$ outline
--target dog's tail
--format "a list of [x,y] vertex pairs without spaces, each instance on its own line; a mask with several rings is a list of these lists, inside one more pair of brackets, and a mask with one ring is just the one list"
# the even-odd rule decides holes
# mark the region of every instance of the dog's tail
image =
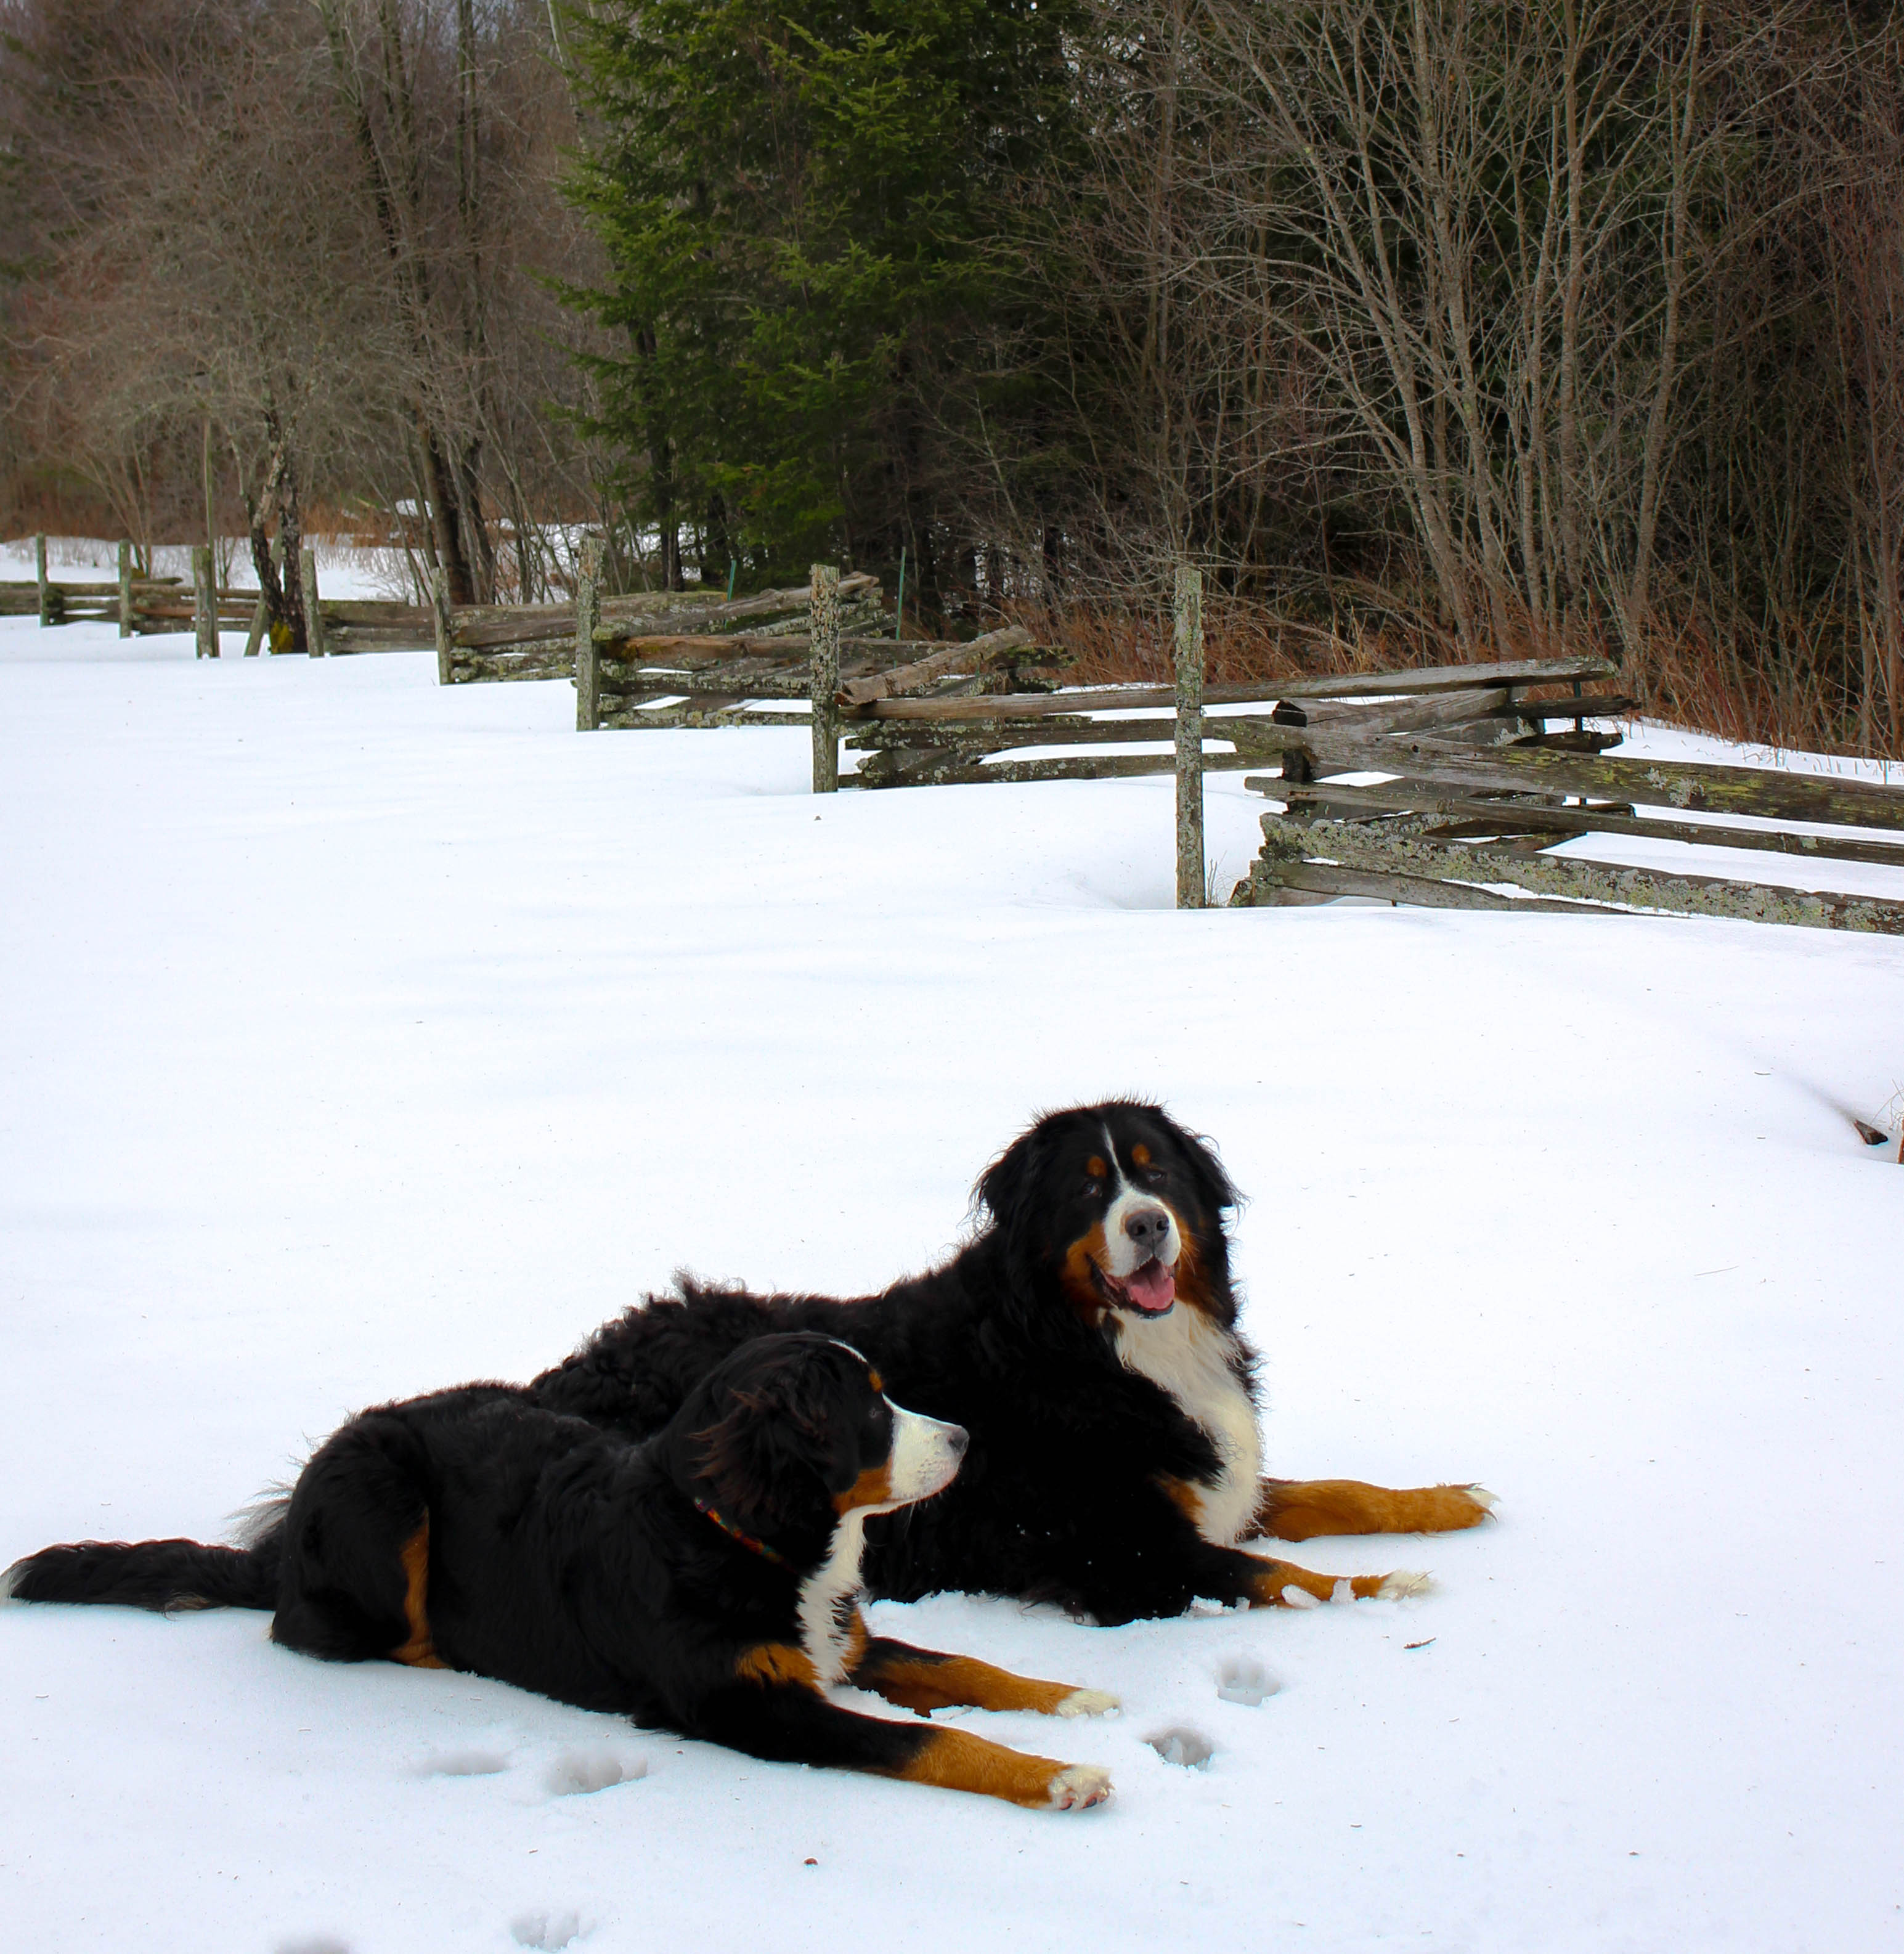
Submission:
[[282,1502],[260,1510],[246,1544],[234,1547],[210,1545],[182,1539],[131,1543],[86,1542],[52,1546],[16,1563],[0,1577],[0,1600],[124,1605],[163,1612],[228,1607],[272,1610],[276,1606],[282,1541]]

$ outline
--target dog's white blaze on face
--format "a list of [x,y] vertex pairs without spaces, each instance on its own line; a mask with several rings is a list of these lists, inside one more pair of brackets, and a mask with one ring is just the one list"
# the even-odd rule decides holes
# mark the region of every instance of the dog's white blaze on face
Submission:
[[[1153,1255],[1167,1268],[1174,1269],[1182,1252],[1182,1239],[1174,1213],[1155,1196],[1124,1183],[1120,1172],[1117,1192],[1106,1213],[1104,1223],[1108,1265],[1105,1272],[1119,1281],[1125,1280]],[[1125,1225],[1133,1212],[1160,1211],[1167,1219],[1166,1231],[1156,1248],[1139,1248]]]
[[894,1420],[889,1479],[892,1497],[890,1503],[869,1509],[881,1513],[932,1496],[950,1484],[957,1474],[965,1450],[963,1428],[891,1405]]
[[[1182,1253],[1182,1237],[1174,1210],[1155,1195],[1131,1185],[1108,1126],[1103,1129],[1116,1189],[1103,1223],[1108,1264],[1104,1273],[1121,1283],[1154,1257],[1166,1268],[1174,1270]],[[1160,1242],[1140,1248],[1126,1226],[1133,1214],[1145,1211],[1162,1214],[1166,1222],[1165,1231]]]

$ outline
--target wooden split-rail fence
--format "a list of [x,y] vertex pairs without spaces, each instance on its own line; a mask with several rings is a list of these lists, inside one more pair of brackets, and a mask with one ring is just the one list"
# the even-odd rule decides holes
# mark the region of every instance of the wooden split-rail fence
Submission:
[[[727,599],[696,590],[603,595],[598,587],[596,552],[586,554],[575,601],[569,604],[454,611],[439,598],[437,612],[439,677],[444,683],[545,678],[576,678],[580,696],[596,699],[594,717],[578,712],[578,727],[614,724],[624,711],[665,699],[684,701],[683,708],[649,715],[639,724],[677,725],[706,723],[718,699],[730,711],[757,701],[805,699],[808,694],[809,591],[803,586]],[[850,633],[890,627],[876,577],[859,574],[841,580],[840,627]],[[655,680],[638,682],[646,662],[656,664]]]
[[[42,627],[85,621],[120,622],[122,636],[149,630],[190,629],[193,598],[178,577],[137,577],[133,575],[130,545],[121,545],[118,576],[112,581],[55,579],[49,574],[46,537],[35,537],[36,575],[33,580],[0,582],[0,615],[36,615]],[[154,621],[183,605],[184,626]]]
[[[1632,700],[1603,687],[1617,671],[1601,658],[1538,660],[1205,686],[1200,575],[1178,567],[1174,613],[1175,683],[1058,690],[1064,655],[1013,627],[960,642],[894,640],[876,579],[815,565],[809,585],[730,600],[687,592],[601,596],[592,546],[568,605],[450,607],[438,578],[431,606],[320,600],[311,555],[303,560],[307,638],[313,655],[433,647],[441,683],[572,677],[579,730],[806,724],[812,730],[813,790],[1176,774],[1178,903],[1191,908],[1205,902],[1202,777],[1211,771],[1261,769],[1244,782],[1280,810],[1263,815],[1264,848],[1230,901],[1239,906],[1312,903],[1348,895],[1422,906],[1603,913],[1635,908],[1904,935],[1904,903],[1847,891],[1799,891],[1755,880],[1748,858],[1770,853],[1805,862],[1810,881],[1830,861],[1904,868],[1904,788],[1830,776],[1610,756]],[[0,586],[0,611],[37,608],[42,624],[116,614],[122,631],[198,629],[200,649],[216,656],[218,624],[250,622],[247,652],[257,650],[265,621],[257,593],[214,590],[209,550],[196,551],[191,597],[173,580],[134,580],[123,545],[116,584],[53,584],[40,539],[34,585]],[[1743,857],[1738,871],[1620,865],[1554,850],[1592,836],[1642,840],[1664,852],[1721,848]],[[841,743],[861,764],[841,775]]]
[[[1601,911],[1610,905],[1904,935],[1904,903],[1849,891],[1796,889],[1757,881],[1744,859],[1736,871],[1715,874],[1709,865],[1630,867],[1551,850],[1595,837],[1661,843],[1667,859],[1698,847],[1803,861],[1808,880],[1829,881],[1829,862],[1904,867],[1904,788],[1824,775],[1607,755],[1536,739],[1471,740],[1431,724],[1367,731],[1340,722],[1283,747],[1280,772],[1245,781],[1284,810],[1263,817],[1264,850],[1231,900],[1239,906],[1312,901],[1349,894],[1428,906]],[[1350,784],[1327,776],[1350,772],[1390,774],[1376,784]]]
[[[813,790],[1176,774],[1179,906],[1205,902],[1202,777],[1208,771],[1261,770],[1244,784],[1281,808],[1264,815],[1264,850],[1230,900],[1238,907],[1357,897],[1436,906],[1614,911],[1635,908],[1904,934],[1904,903],[1846,891],[1795,890],[1760,882],[1749,872],[1623,866],[1550,851],[1591,834],[1794,858],[1810,867],[1833,860],[1904,868],[1904,788],[1771,770],[1607,757],[1635,702],[1610,688],[1617,668],[1593,656],[1205,685],[1201,575],[1186,565],[1176,573],[1174,685],[1057,690],[1061,655],[1013,630],[961,645],[906,646],[907,664],[891,667],[892,642],[849,637],[838,622],[847,580],[816,565],[807,594],[807,633],[775,642],[639,633],[595,617],[586,568],[577,615],[577,727],[806,722],[812,727]],[[806,711],[778,712],[756,702],[793,701],[804,686]],[[840,743],[865,758],[855,773],[840,772]],[[1390,775],[1372,786],[1331,777]]]
[[[1177,774],[1177,900],[1185,907],[1205,901],[1202,776],[1211,771],[1261,769],[1244,783],[1282,810],[1265,814],[1263,851],[1230,900],[1237,907],[1356,897],[1428,906],[1608,913],[1638,909],[1904,935],[1904,903],[1848,891],[1793,889],[1758,881],[1750,859],[1774,853],[1805,863],[1808,881],[1829,881],[1829,862],[1904,868],[1904,788],[1825,775],[1608,755],[1635,702],[1613,689],[1618,669],[1598,657],[1532,660],[1206,686],[1199,573],[1184,566],[1176,574],[1174,686],[1055,690],[1051,657],[1020,633],[994,633],[1010,668],[990,671],[986,642],[925,651],[903,668],[856,673],[831,615],[838,573],[816,566],[809,595],[808,718],[812,727],[814,789]],[[1670,856],[1696,849],[1735,850],[1738,869],[1626,866],[1551,850],[1595,836],[1645,840]],[[622,698],[645,697],[668,674],[658,653],[621,661]],[[639,705],[590,720],[585,683],[578,680],[578,725],[644,723]],[[840,740],[869,757],[854,774],[838,772]],[[691,675],[711,688],[721,681],[709,665]]]
[[[36,614],[41,627],[53,627],[85,621],[116,622],[121,637],[193,632],[200,656],[218,657],[221,630],[247,630],[246,655],[256,655],[265,644],[269,620],[258,591],[216,586],[209,545],[193,548],[191,584],[177,576],[142,577],[134,574],[131,545],[119,544],[116,578],[111,582],[57,580],[49,574],[46,537],[36,536],[36,579],[0,583],[0,615]],[[319,599],[315,554],[306,547],[300,557],[307,646],[313,656],[337,655],[367,651],[432,649],[437,637],[429,608],[369,601]]]

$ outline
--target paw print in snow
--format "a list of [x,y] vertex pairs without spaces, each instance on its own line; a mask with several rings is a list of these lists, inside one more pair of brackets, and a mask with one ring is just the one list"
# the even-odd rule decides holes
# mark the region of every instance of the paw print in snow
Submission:
[[1145,1739],[1165,1762],[1189,1768],[1207,1768],[1214,1753],[1214,1745],[1201,1733],[1187,1726],[1175,1726],[1154,1733]]
[[600,1748],[570,1751],[558,1757],[549,1766],[543,1781],[551,1796],[589,1795],[646,1776],[647,1760],[640,1755]]
[[508,1759],[501,1754],[485,1750],[470,1749],[447,1751],[427,1756],[416,1767],[419,1775],[427,1777],[467,1777],[498,1774],[508,1770]]
[[592,1929],[574,1910],[551,1910],[527,1912],[510,1923],[511,1937],[520,1946],[537,1950],[557,1950],[567,1946],[585,1937]]
[[1220,1700],[1250,1707],[1259,1707],[1265,1698],[1279,1691],[1280,1683],[1253,1655],[1238,1654],[1224,1659],[1218,1667],[1217,1695]]

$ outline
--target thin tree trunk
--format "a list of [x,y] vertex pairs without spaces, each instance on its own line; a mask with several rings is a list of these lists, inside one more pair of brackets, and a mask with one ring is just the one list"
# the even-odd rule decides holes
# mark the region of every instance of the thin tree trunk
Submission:
[[1626,637],[1629,653],[1637,655],[1650,597],[1650,580],[1667,454],[1670,420],[1677,388],[1679,310],[1686,286],[1692,142],[1703,25],[1703,5],[1696,5],[1688,33],[1682,109],[1673,120],[1670,188],[1665,259],[1664,303],[1657,373],[1645,439],[1632,570],[1626,598]]

